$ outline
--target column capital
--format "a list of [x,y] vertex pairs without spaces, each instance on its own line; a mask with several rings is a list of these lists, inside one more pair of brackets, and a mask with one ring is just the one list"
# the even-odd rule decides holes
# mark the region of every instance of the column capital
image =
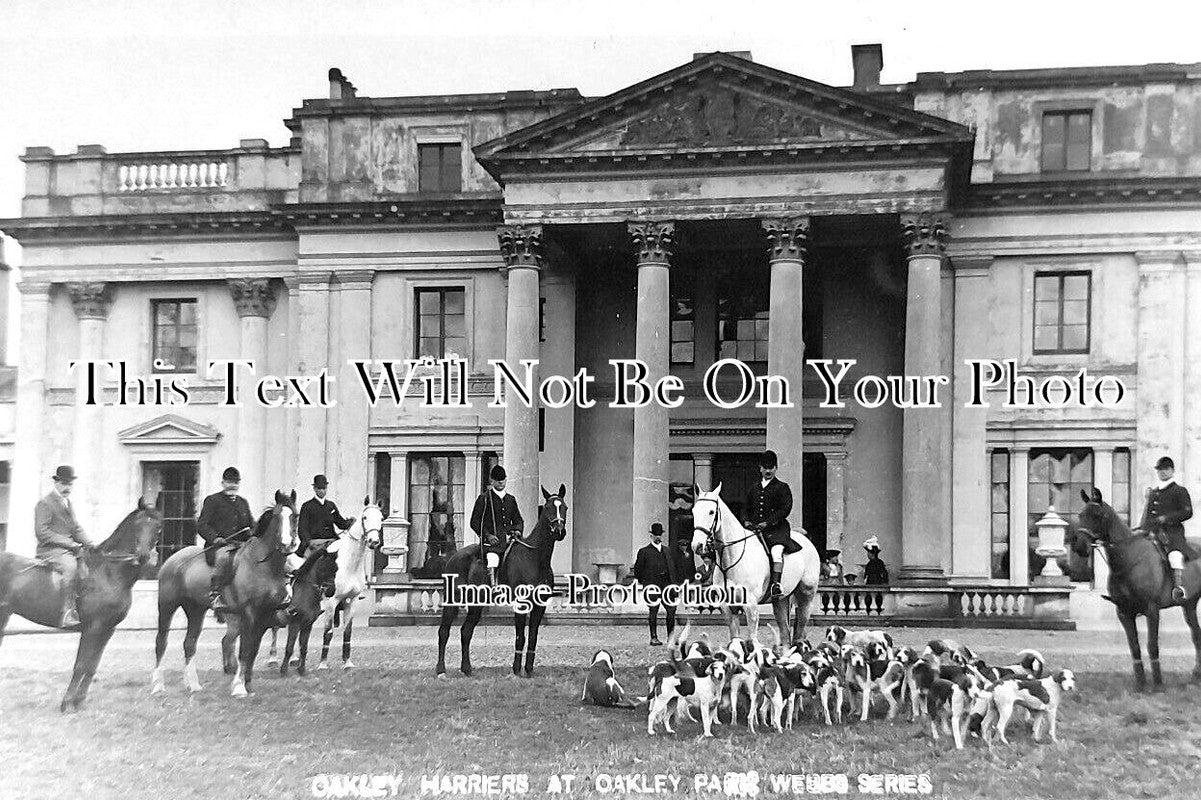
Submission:
[[521,267],[542,270],[544,258],[542,240],[542,225],[505,225],[498,227],[497,232],[501,254],[505,263],[503,270]]
[[769,243],[768,247],[769,261],[789,260],[803,262],[807,247],[810,222],[809,217],[764,218],[761,222]]
[[273,312],[275,305],[275,291],[270,278],[234,278],[227,281],[239,317],[262,317],[269,318]]
[[672,255],[674,243],[674,222],[669,221],[659,222],[647,221],[649,222],[627,222],[627,229],[633,243],[638,265],[651,263],[668,264]]
[[340,289],[349,290],[356,290],[371,289],[376,271],[373,269],[356,269],[336,272],[336,276]]
[[942,256],[945,251],[946,241],[948,237],[946,227],[949,217],[945,213],[923,212],[919,214],[901,216],[901,223],[904,240],[910,257],[930,255]]
[[48,298],[52,285],[52,281],[33,279],[35,278],[23,278],[16,283],[16,287],[20,294],[26,297],[40,296],[44,299]]
[[76,316],[81,320],[86,319],[98,319],[103,320],[107,318],[111,296],[108,290],[108,284],[104,282],[72,282],[66,284]]

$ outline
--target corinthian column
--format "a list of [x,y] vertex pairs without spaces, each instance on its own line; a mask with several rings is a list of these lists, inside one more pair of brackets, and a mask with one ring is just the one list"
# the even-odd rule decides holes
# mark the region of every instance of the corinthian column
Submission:
[[[255,379],[267,372],[267,324],[275,305],[274,286],[269,278],[230,279],[228,283],[241,323],[241,339],[240,358],[253,362]],[[241,399],[242,405],[238,413],[238,467],[242,475],[241,494],[246,497],[252,509],[257,509],[267,502],[267,488],[265,484],[265,451],[266,409],[259,404],[251,392],[242,392]]]
[[[908,408],[903,410],[902,539],[902,566],[899,578],[904,581],[940,581],[945,579],[943,564],[944,538],[950,535],[944,524],[944,477],[949,466],[943,463],[943,431],[942,416],[938,409]],[[918,376],[940,374],[942,357],[942,318],[941,275],[946,239],[945,219],[940,215],[925,213],[901,219],[908,253],[908,280],[906,313],[905,374]]]
[[[637,267],[636,356],[648,369],[647,381],[651,386],[668,374],[670,367],[670,288],[669,269],[674,237],[674,223],[669,222],[628,223],[628,230],[634,245]],[[644,543],[650,524],[657,522],[667,528],[669,447],[668,410],[654,401],[634,410],[633,451],[633,506],[630,559]]]
[[802,273],[810,220],[805,217],[762,220],[762,224],[769,242],[770,288],[768,359],[768,373],[786,378],[794,408],[767,408],[767,447],[777,453],[779,461],[778,477],[791,487],[793,498],[792,524],[800,528],[803,491],[803,425],[802,386],[804,371],[804,351],[802,309]]
[[[499,227],[498,238],[505,265],[502,271],[507,281],[506,339],[505,360],[511,370],[518,376],[524,375],[521,359],[539,359],[539,281],[543,264],[542,226],[518,226]],[[514,496],[525,520],[533,520],[539,499],[538,411],[536,405],[526,406],[514,396],[506,397],[503,438],[504,464],[508,477],[508,489]],[[535,366],[535,385],[538,379],[538,370]]]
[[[100,514],[97,506],[100,496],[104,441],[103,432],[103,409],[100,396],[95,397],[96,405],[86,405],[88,386],[88,368],[81,363],[75,367],[75,433],[73,439],[73,466],[81,477],[77,489],[73,494],[75,516],[92,540],[100,541],[108,534],[97,529]],[[102,282],[79,282],[66,285],[79,323],[78,362],[99,360],[103,357],[104,335],[110,300],[108,285]],[[108,370],[98,370],[98,376],[104,377]]]

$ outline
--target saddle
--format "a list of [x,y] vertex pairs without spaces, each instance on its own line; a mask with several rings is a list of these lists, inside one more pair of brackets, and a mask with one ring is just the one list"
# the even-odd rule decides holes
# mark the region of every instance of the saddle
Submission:
[[[1165,568],[1169,567],[1168,558],[1169,549],[1170,545],[1166,538],[1159,531],[1153,532],[1144,532],[1151,540],[1155,544]],[[1201,553],[1198,552],[1196,548],[1185,540],[1184,545],[1180,549],[1185,561],[1186,565],[1201,557]]]

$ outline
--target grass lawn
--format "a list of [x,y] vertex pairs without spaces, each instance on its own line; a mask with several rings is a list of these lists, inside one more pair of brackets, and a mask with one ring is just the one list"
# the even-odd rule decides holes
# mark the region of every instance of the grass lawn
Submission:
[[[720,792],[693,793],[694,774],[758,770],[761,796],[783,796],[767,784],[768,773],[841,773],[849,776],[850,796],[858,796],[859,773],[927,774],[937,798],[1195,798],[1201,795],[1201,688],[1184,684],[1193,659],[1186,635],[1165,636],[1164,658],[1170,688],[1162,695],[1132,693],[1123,642],[1115,635],[1073,632],[895,630],[899,642],[920,644],[939,635],[954,636],[1001,663],[1023,646],[1039,647],[1053,666],[1076,669],[1081,690],[1060,710],[1060,747],[1034,745],[1023,725],[1011,725],[1012,747],[999,746],[994,757],[973,741],[957,753],[947,738],[933,748],[926,726],[876,719],[829,728],[807,721],[791,733],[750,735],[744,727],[718,727],[715,740],[699,741],[699,726],[685,727],[675,736],[647,737],[643,713],[582,707],[577,703],[584,666],[597,646],[610,648],[627,691],[645,693],[644,669],[661,651],[647,647],[642,629],[544,628],[536,678],[521,681],[506,674],[513,634],[509,628],[479,628],[474,651],[476,677],[433,678],[434,628],[357,630],[355,671],[333,670],[280,680],[274,670],[259,670],[251,699],[233,700],[219,665],[218,639],[210,627],[201,639],[199,661],[204,692],[190,697],[181,684],[180,632],[174,632],[167,662],[168,693],[156,698],[148,694],[154,634],[129,630],[114,636],[84,711],[64,717],[57,710],[75,648],[75,636],[10,635],[0,650],[0,798],[309,798],[317,774],[403,774],[399,797],[419,797],[421,775],[528,773],[531,797],[543,797],[549,774],[576,774],[574,797],[628,797],[593,781],[596,773],[680,776],[680,790],[658,796],[726,796]],[[457,665],[457,630],[448,661]]]

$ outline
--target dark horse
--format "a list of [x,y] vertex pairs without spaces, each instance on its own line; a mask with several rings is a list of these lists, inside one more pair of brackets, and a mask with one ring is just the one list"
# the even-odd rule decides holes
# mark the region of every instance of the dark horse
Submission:
[[[139,500],[138,507],[119,524],[113,534],[85,555],[87,574],[78,603],[81,634],[72,676],[59,710],[78,709],[82,706],[104,650],[117,625],[126,617],[132,602],[132,589],[144,566],[157,558],[156,543],[162,527],[162,515]],[[61,618],[62,594],[51,568],[35,560],[6,552],[0,552],[0,641],[10,615],[14,613],[44,626],[57,627]]]
[[1153,690],[1162,690],[1162,678],[1159,657],[1159,631],[1160,609],[1176,605],[1181,605],[1190,631],[1197,659],[1192,674],[1193,680],[1201,680],[1201,627],[1198,622],[1197,607],[1201,589],[1201,560],[1188,563],[1184,572],[1185,599],[1177,604],[1171,598],[1174,581],[1164,558],[1150,536],[1135,534],[1103,499],[1100,491],[1094,488],[1091,496],[1080,491],[1086,504],[1079,517],[1079,524],[1073,547],[1079,555],[1086,556],[1091,546],[1102,548],[1109,565],[1108,597],[1116,606],[1118,617],[1126,633],[1138,690],[1146,690],[1146,679],[1136,622],[1138,616],[1145,615],[1147,619],[1148,650],[1151,662]]
[[306,675],[308,644],[313,626],[322,613],[322,605],[325,585],[334,579],[338,568],[336,554],[318,550],[308,555],[293,577],[292,598],[289,606],[290,616],[284,658],[280,663],[279,670],[281,676],[287,676],[290,661],[299,639],[299,651],[297,659],[297,675]]
[[[230,695],[241,698],[249,694],[254,664],[264,632],[276,622],[278,610],[286,594],[285,557],[299,546],[294,523],[296,492],[286,495],[277,490],[274,500],[275,504],[259,518],[252,536],[238,551],[233,560],[231,584],[225,590],[229,611],[225,612],[227,631],[222,640],[223,666],[226,674],[234,674]],[[185,660],[184,681],[191,692],[201,689],[193,660],[205,613],[209,606],[209,585],[211,570],[202,556],[204,547],[193,545],[182,549],[166,560],[158,573],[158,631],[155,648],[156,663],[152,677],[152,694],[165,691],[162,666],[171,621],[178,607],[184,609],[188,624],[183,644]],[[240,639],[237,660],[233,654],[233,642]]]
[[[552,495],[542,488],[545,501],[537,523],[529,535],[511,543],[500,566],[498,582],[513,589],[520,586],[553,588],[552,554],[555,543],[565,538],[568,505],[564,502],[565,486],[561,485],[557,494]],[[532,677],[539,629],[545,610],[543,605],[534,602],[528,614],[514,613],[516,635],[512,671],[514,675]],[[443,572],[457,577],[459,586],[484,586],[488,584],[487,569],[480,556],[479,543],[459,549],[447,562]],[[471,676],[470,645],[474,630],[484,612],[481,605],[468,606],[466,618],[461,628],[461,673]],[[445,652],[452,625],[461,608],[449,604],[447,597],[447,604],[443,606],[439,630],[436,675],[445,677]],[[521,668],[524,652],[524,674]],[[527,644],[527,623],[529,632]]]

